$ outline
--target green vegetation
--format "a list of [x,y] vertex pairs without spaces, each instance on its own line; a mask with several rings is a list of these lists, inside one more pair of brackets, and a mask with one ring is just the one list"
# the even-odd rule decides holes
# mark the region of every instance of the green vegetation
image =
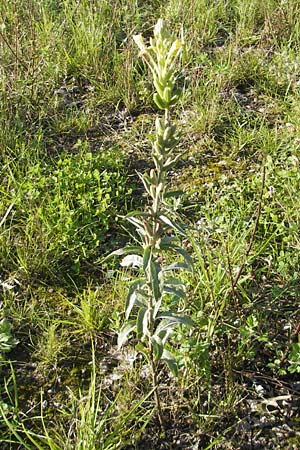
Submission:
[[[299,418],[300,327],[299,323],[300,207],[300,124],[300,6],[297,0],[170,1],[102,0],[14,0],[0,3],[0,190],[0,440],[3,450],[31,449],[80,450],[194,448],[204,449],[299,448],[300,437]],[[147,47],[159,17],[164,20],[173,37],[183,36],[184,47],[176,57],[176,78],[157,79],[137,51],[133,36],[141,33]],[[162,321],[176,312],[194,322],[192,328],[177,325],[167,337],[155,332],[160,323],[142,320],[153,299],[158,303]],[[139,233],[141,248],[132,265],[106,257],[119,248],[137,246],[136,228],[146,229],[147,222],[160,224],[159,234]],[[164,299],[155,289],[159,284],[158,274],[166,267],[183,267],[193,260],[193,271],[180,271],[180,280],[173,274],[171,287]],[[168,167],[160,171],[159,154],[168,157],[163,146],[154,145],[166,128],[173,129],[174,152]],[[117,337],[124,322],[138,311],[138,333],[118,350]],[[155,239],[176,237],[181,259],[173,263],[174,252],[161,251]],[[168,359],[176,377],[160,362],[165,349],[172,350],[172,360]],[[157,197],[158,176],[163,176],[162,189]],[[160,412],[153,401],[158,387]],[[164,214],[153,215],[155,201]],[[143,291],[142,276],[148,280]],[[166,433],[161,435],[160,420]],[[176,89],[183,93],[178,99]]]
[[[164,110],[164,118],[156,117],[155,134],[150,136],[152,143],[152,157],[154,166],[148,174],[138,174],[150,199],[150,205],[142,212],[133,212],[125,217],[136,229],[138,245],[125,247],[112,253],[111,255],[125,255],[120,266],[142,268],[143,275],[130,285],[126,301],[125,315],[126,321],[118,336],[118,347],[122,347],[127,340],[129,334],[134,330],[139,341],[137,347],[150,365],[154,392],[159,421],[163,432],[166,432],[160,400],[159,383],[160,361],[164,361],[174,375],[178,377],[178,368],[174,356],[167,348],[167,341],[174,328],[180,325],[192,326],[193,322],[189,317],[166,309],[166,299],[171,304],[186,298],[185,287],[179,278],[175,276],[176,272],[183,270],[192,272],[192,261],[190,256],[180,244],[179,239],[174,233],[187,237],[182,225],[175,220],[172,206],[168,205],[168,197],[174,197],[174,192],[166,190],[166,181],[167,175],[181,157],[181,153],[174,154],[178,139],[177,126],[171,122],[170,109],[179,101],[179,91],[176,87],[175,64],[183,49],[183,42],[172,38],[163,20],[159,19],[154,29],[154,38],[150,38],[150,45],[147,47],[141,34],[133,36],[140,50],[140,54],[151,70],[156,91],[153,96],[153,100],[160,110]],[[161,260],[165,259],[171,251],[185,261],[162,265]],[[138,310],[134,321],[128,320],[134,308]]]

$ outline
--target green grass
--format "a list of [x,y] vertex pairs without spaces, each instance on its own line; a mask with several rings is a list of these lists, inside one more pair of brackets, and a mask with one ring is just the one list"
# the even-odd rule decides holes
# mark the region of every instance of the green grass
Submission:
[[[94,1],[14,0],[0,4],[0,321],[5,317],[13,326],[13,335],[20,343],[0,359],[0,440],[5,449],[101,449],[166,448],[180,439],[189,448],[248,448],[249,436],[239,428],[249,413],[248,399],[261,404],[255,384],[264,383],[273,393],[264,393],[265,397],[289,395],[297,402],[300,394],[293,387],[300,369],[299,340],[299,287],[300,168],[299,83],[300,71],[300,9],[298,1],[195,0],[191,1]],[[147,202],[135,170],[143,172],[151,165],[148,135],[153,129],[156,112],[151,95],[151,79],[144,64],[138,59],[132,36],[140,32],[148,38],[159,16],[165,19],[177,36],[183,30],[186,46],[182,56],[179,83],[184,92],[174,115],[182,132],[181,144],[186,154],[169,176],[170,184],[184,192],[174,204],[182,220],[190,226],[188,240],[183,243],[195,261],[195,273],[183,276],[188,296],[185,301],[179,300],[176,307],[186,310],[197,324],[192,331],[180,330],[173,334],[172,343],[180,369],[179,380],[172,379],[163,369],[160,375],[162,400],[167,428],[167,438],[160,437],[146,365],[134,351],[134,343],[119,354],[116,349],[116,335],[123,321],[124,301],[129,283],[137,274],[121,269],[117,260],[102,262],[108,253],[133,239],[133,230],[127,230],[121,216]],[[290,425],[295,431],[291,445],[299,438],[299,416],[290,416]],[[276,443],[288,449],[289,441]]]

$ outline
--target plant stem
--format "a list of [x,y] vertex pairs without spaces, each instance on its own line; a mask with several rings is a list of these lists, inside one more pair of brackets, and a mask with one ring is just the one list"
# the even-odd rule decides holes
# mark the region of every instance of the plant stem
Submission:
[[[152,379],[152,384],[154,391],[154,398],[156,405],[161,430],[165,436],[165,429],[159,393],[158,372],[158,364],[155,360],[154,349],[151,340],[151,336],[153,335],[154,323],[154,294],[153,290],[151,270],[147,269],[146,273],[148,286],[149,300],[149,312],[148,327],[150,332],[149,341],[149,355]],[[162,184],[162,188],[159,192],[156,190],[152,200],[151,210],[153,215],[152,220],[152,226],[151,228],[152,236],[149,236],[153,255],[155,252],[155,245],[160,233],[160,228],[161,224],[158,215],[161,207],[162,199],[164,198],[165,186],[164,180],[165,176],[163,166],[159,166],[156,173],[157,179],[157,186]],[[168,122],[169,114],[169,110],[165,108],[165,127]]]
[[151,369],[152,383],[154,391],[154,397],[157,409],[157,412],[160,426],[161,430],[165,436],[165,426],[163,418],[162,410],[159,393],[159,386],[157,374],[157,364],[154,359],[154,355],[153,346],[151,342],[150,343],[150,365]]

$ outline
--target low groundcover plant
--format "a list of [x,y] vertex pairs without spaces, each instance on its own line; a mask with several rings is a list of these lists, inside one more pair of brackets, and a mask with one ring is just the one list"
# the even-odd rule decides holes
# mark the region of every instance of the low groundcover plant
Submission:
[[[164,361],[175,376],[179,373],[174,355],[167,349],[167,341],[174,328],[179,325],[192,326],[193,322],[189,317],[167,309],[172,300],[184,299],[186,295],[184,284],[176,274],[181,270],[192,271],[193,267],[192,259],[180,244],[180,237],[187,236],[184,228],[177,220],[167,200],[175,193],[167,190],[166,181],[167,173],[182,156],[182,152],[174,152],[179,139],[176,125],[171,121],[170,108],[178,102],[180,93],[176,86],[175,66],[183,47],[183,41],[179,39],[174,40],[167,30],[163,21],[159,19],[154,29],[154,38],[150,38],[150,45],[146,45],[141,35],[135,35],[134,39],[140,50],[140,55],[150,69],[156,91],[152,98],[163,115],[156,118],[155,132],[151,137],[154,168],[149,173],[139,174],[149,198],[149,203],[143,212],[135,211],[126,216],[127,221],[134,225],[137,233],[136,244],[115,251],[111,255],[124,255],[121,266],[138,268],[140,276],[131,283],[126,301],[125,314],[126,320],[118,336],[119,348],[125,343],[130,333],[135,332],[139,342],[137,348],[146,356],[151,368],[153,388],[161,427],[163,425],[161,408],[158,391],[159,382],[158,378],[159,362]],[[171,253],[178,255],[179,260],[170,264],[165,263]],[[133,314],[137,315],[132,319]]]

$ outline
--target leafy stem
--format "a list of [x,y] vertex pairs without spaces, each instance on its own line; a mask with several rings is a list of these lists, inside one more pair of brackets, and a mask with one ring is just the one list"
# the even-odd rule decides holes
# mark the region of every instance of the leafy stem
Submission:
[[[185,287],[176,273],[181,270],[192,270],[192,259],[180,245],[178,235],[186,235],[184,229],[174,218],[175,214],[171,211],[166,198],[167,190],[166,181],[168,172],[181,156],[181,153],[174,154],[178,140],[177,126],[171,122],[171,107],[178,102],[180,93],[176,87],[175,65],[183,48],[183,42],[179,39],[174,40],[164,26],[163,22],[160,18],[154,29],[154,38],[149,39],[151,44],[147,47],[141,34],[133,37],[140,50],[140,55],[151,70],[155,91],[153,98],[156,105],[165,114],[156,117],[154,133],[151,137],[154,168],[149,173],[139,174],[149,198],[149,203],[143,212],[135,212],[128,215],[127,220],[135,226],[141,245],[126,247],[112,253],[116,255],[126,255],[120,265],[138,267],[142,276],[131,284],[126,301],[125,313],[126,321],[121,329],[118,339],[119,348],[125,343],[131,332],[135,331],[139,341],[139,350],[143,352],[150,364],[154,394],[160,426],[164,432],[162,409],[159,392],[159,374],[160,360],[165,361],[172,373],[177,376],[178,370],[175,358],[167,347],[167,341],[174,328],[179,325],[192,326],[193,322],[189,317],[167,309],[168,302],[163,301],[170,298],[175,305],[179,299],[185,298]],[[164,263],[170,252],[177,254],[185,262],[179,261],[168,265]],[[136,316],[135,320],[129,319],[135,311]]]

